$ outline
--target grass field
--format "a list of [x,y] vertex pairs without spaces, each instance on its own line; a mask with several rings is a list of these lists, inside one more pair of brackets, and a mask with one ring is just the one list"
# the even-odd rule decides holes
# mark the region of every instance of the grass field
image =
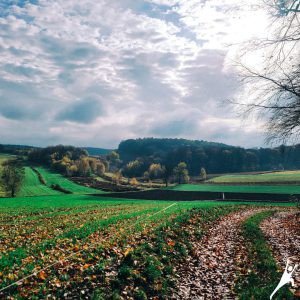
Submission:
[[248,175],[243,175],[239,174],[235,175],[225,175],[213,178],[207,182],[218,183],[251,183],[249,184],[258,183],[282,183],[295,182],[300,184],[300,171],[283,171],[281,172],[275,172],[262,174]]
[[[31,299],[42,299],[49,295],[58,298],[81,294],[87,299],[119,299],[125,293],[131,299],[146,299],[155,295],[168,297],[175,273],[174,266],[191,252],[190,236],[196,236],[199,240],[210,225],[216,220],[226,214],[239,211],[254,205],[265,205],[269,209],[274,209],[271,203],[256,203],[204,201],[184,201],[180,202],[152,200],[138,200],[111,198],[106,198],[105,194],[97,196],[88,195],[88,193],[102,193],[100,191],[77,185],[61,175],[53,173],[41,167],[36,169],[46,181],[46,185],[41,183],[37,173],[31,167],[25,167],[25,180],[17,198],[0,198],[0,298]],[[196,191],[241,192],[300,193],[300,186],[227,185],[207,184],[195,185],[187,184],[174,187],[175,190]],[[65,194],[52,189],[51,184],[57,184],[74,194]],[[282,204],[278,206],[293,206],[293,203]],[[20,279],[19,285],[13,284]]]
[[18,194],[18,196],[22,197],[27,196],[32,196],[51,195],[60,195],[61,193],[52,189],[51,188],[47,186],[42,184],[39,180],[38,175],[29,167],[25,167],[25,175],[24,180],[22,184],[22,186]]
[[53,172],[41,167],[37,167],[39,168],[36,168],[45,180],[46,181],[46,185],[50,187],[53,184],[57,184],[60,186],[64,189],[76,194],[100,193],[104,193],[100,190],[99,190],[79,185],[64,177],[63,175],[56,173]]
[[[173,260],[182,258],[188,250],[188,237],[192,230],[200,237],[208,223],[223,215],[246,207],[238,203],[207,201],[190,201],[176,203],[171,201],[150,201],[109,198],[75,194],[62,194],[51,196],[21,197],[12,199],[4,198],[0,200],[0,282],[0,290],[23,277],[31,275],[18,286],[14,286],[0,293],[0,298],[11,296],[22,298],[42,298],[49,293],[59,298],[66,293],[77,294],[84,290],[89,299],[107,293],[113,298],[130,284],[136,285],[140,292],[155,293],[157,286],[156,278],[160,278],[164,287],[159,293],[166,293],[171,273],[170,262],[166,263],[166,256]],[[135,255],[137,260],[140,260],[143,267],[132,264],[132,260],[128,260],[129,255]],[[152,266],[160,264],[158,273]],[[133,274],[137,279],[131,282]],[[118,273],[111,274],[113,268]],[[153,249],[149,244],[156,245]],[[143,283],[145,277],[147,282]]]
[[170,188],[171,189],[181,191],[198,191],[221,192],[219,193],[225,192],[248,193],[261,193],[294,194],[300,194],[300,185],[258,185],[260,184],[254,185],[229,185],[207,184],[183,184]]
[[[99,262],[102,266],[113,264],[128,251],[142,242],[141,234],[148,235],[166,222],[170,222],[178,216],[185,215],[188,211],[197,209],[208,215],[215,216],[239,208],[228,203],[208,202],[187,202],[176,204],[172,202],[111,199],[107,200],[84,195],[59,195],[61,196],[28,197],[0,200],[0,218],[1,238],[3,242],[0,246],[0,289],[17,280],[52,263],[58,259],[62,260],[72,253],[76,254],[68,260],[72,268],[64,271],[63,265],[58,264],[57,268],[51,268],[37,274],[32,280],[26,281],[22,297],[42,296],[45,290],[52,289],[58,295],[71,288],[68,281],[79,286],[84,284],[84,276],[88,274],[92,282],[99,281],[101,273],[99,269]],[[16,287],[9,290],[5,295],[17,295],[19,291]],[[61,277],[62,273],[67,277]]]

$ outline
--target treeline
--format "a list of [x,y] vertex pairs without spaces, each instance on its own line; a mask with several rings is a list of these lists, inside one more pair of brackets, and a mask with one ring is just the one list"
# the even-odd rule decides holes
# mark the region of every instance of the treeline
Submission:
[[24,145],[16,145],[0,144],[0,153],[5,153],[14,155],[18,155],[22,156],[25,155],[25,156],[35,147]]
[[199,177],[201,168],[205,169],[207,173],[228,173],[258,171],[292,169],[300,169],[300,145],[288,146],[281,146],[274,148],[268,148],[248,149],[221,144],[202,141],[191,141],[183,139],[163,139],[145,138],[143,139],[127,140],[120,143],[118,150],[119,155],[122,162],[123,174],[132,177],[136,177],[143,176],[149,169],[152,164],[159,164],[163,167],[173,169],[181,162],[185,162],[190,175]]
[[67,176],[80,176],[87,177],[93,174],[101,176],[109,167],[108,161],[102,158],[89,157],[87,151],[83,149],[72,146],[57,145],[44,148],[40,148],[32,149],[28,154],[28,160],[31,162],[41,164],[53,169],[60,173],[64,174]]

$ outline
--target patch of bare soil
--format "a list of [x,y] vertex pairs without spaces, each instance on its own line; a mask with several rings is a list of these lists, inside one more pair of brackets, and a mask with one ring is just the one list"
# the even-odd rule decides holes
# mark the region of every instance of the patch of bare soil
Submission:
[[235,299],[236,297],[234,290],[235,282],[243,264],[247,259],[246,254],[245,241],[242,239],[240,226],[242,222],[256,213],[264,209],[248,209],[232,213],[219,219],[207,232],[201,240],[197,240],[193,242],[193,255],[187,258],[186,263],[178,268],[177,273],[177,281],[176,288],[173,293],[173,299]]
[[299,266],[295,272],[293,277],[295,281],[295,287],[291,289],[295,296],[300,298],[300,212],[295,210],[291,211],[279,212],[272,217],[267,219],[261,224],[261,228],[267,239],[267,241],[272,251],[274,257],[281,268],[283,273],[285,268],[288,256],[290,259],[293,263],[298,263]]

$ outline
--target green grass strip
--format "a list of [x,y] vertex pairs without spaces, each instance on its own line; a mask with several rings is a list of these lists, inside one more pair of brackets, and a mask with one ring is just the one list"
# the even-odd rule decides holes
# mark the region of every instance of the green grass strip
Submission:
[[[260,223],[265,219],[271,216],[276,212],[273,211],[266,211],[257,214],[251,217],[244,222],[242,229],[243,235],[249,243],[248,252],[249,261],[251,261],[250,270],[246,277],[240,277],[236,285],[236,289],[238,293],[239,299],[248,300],[250,299],[261,300],[269,299],[271,294],[278,284],[282,274],[278,269],[275,261],[269,248],[266,243],[263,233],[259,227]],[[292,295],[286,286],[285,286],[275,295],[273,299],[293,299]]]

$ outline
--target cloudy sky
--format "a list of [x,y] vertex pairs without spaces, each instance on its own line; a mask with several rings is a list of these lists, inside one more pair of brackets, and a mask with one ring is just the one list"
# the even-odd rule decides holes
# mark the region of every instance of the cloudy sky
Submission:
[[221,103],[240,94],[241,89],[235,69],[231,66],[242,42],[266,33],[267,16],[255,5],[258,0],[196,0],[30,0],[1,0],[0,5],[0,143],[12,143],[37,145],[70,144],[82,146],[116,147],[120,140],[139,137],[179,137],[209,140],[250,147],[263,145],[263,131],[257,122],[243,122],[238,119],[234,111]]

